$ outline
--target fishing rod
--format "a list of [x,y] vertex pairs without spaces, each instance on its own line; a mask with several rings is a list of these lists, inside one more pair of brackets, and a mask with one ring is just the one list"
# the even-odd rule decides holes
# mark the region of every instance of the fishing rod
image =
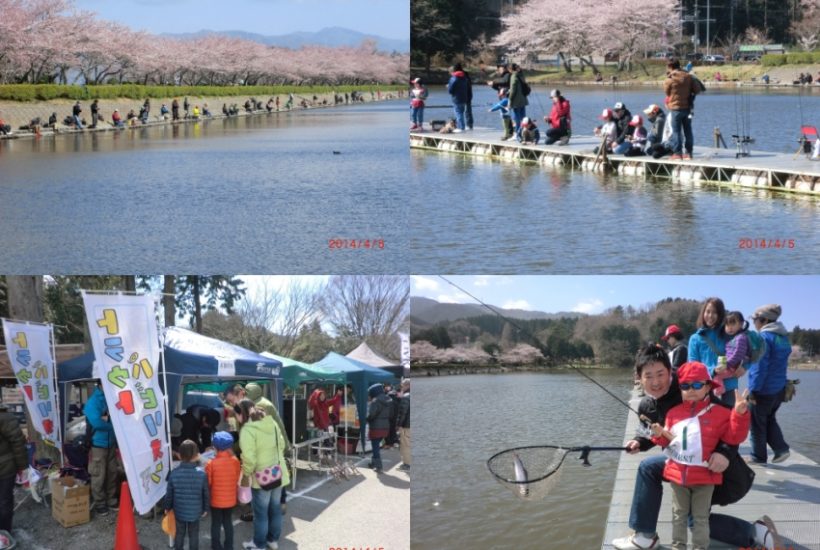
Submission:
[[[503,450],[490,457],[487,461],[487,467],[495,480],[512,491],[517,496],[525,499],[545,497],[556,484],[565,458],[571,452],[580,452],[579,458],[584,466],[590,466],[589,455],[592,451],[614,451],[621,452],[629,450],[624,446],[564,446],[545,444],[543,445],[521,446]],[[534,335],[465,289],[440,274],[438,277],[468,296],[520,331],[543,349],[544,347]],[[633,408],[591,377],[576,367],[570,366],[632,412],[641,417]]]
[[[507,317],[493,307],[487,304],[463,288],[441,275],[437,276],[459,290],[489,310],[502,319],[509,323],[534,342],[538,344],[541,349],[546,348],[540,340],[529,331],[522,327],[513,320]],[[630,411],[640,416],[640,414],[628,404],[582,370],[572,365],[567,365],[571,368],[586,378],[597,386]]]

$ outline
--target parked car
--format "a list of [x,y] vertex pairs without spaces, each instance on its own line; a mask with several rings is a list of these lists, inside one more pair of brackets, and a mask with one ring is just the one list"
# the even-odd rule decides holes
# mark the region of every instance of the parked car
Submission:
[[690,61],[699,61],[703,60],[703,54],[698,52],[691,52],[686,54],[686,59]]
[[725,56],[717,54],[713,54],[715,55],[708,55],[703,58],[703,61],[709,63],[724,63],[726,60]]

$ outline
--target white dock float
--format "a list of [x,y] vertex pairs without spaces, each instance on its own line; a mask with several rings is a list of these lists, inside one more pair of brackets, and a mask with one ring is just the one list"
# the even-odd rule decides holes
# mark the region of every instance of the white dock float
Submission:
[[[781,549],[786,550],[820,550],[820,465],[792,449],[790,458],[782,463],[763,466],[752,465],[756,476],[753,487],[747,495],[737,503],[723,507],[719,506],[713,507],[712,511],[733,516],[752,522],[764,515],[768,515],[773,521],[782,539]],[[640,461],[648,456],[661,453],[657,447],[647,452],[634,455],[623,453],[619,461],[602,550],[614,550],[610,543],[615,538],[627,536],[631,532],[628,523],[636,474]],[[672,524],[672,491],[664,482],[664,494],[657,528],[662,548],[669,548],[671,544]],[[630,412],[627,423],[624,442],[633,438],[638,421],[637,416]],[[716,550],[738,549],[713,540],[709,548]],[[741,456],[749,456],[750,450],[748,442],[740,448]],[[640,400],[634,396],[630,404],[636,411]]]
[[737,158],[735,150],[696,147],[694,158],[686,161],[672,160],[667,156],[657,159],[647,156],[631,157],[609,154],[606,162],[601,162],[592,151],[600,142],[600,138],[593,136],[573,136],[568,145],[524,145],[512,140],[502,141],[497,137],[501,130],[478,129],[457,134],[442,134],[430,131],[410,131],[410,148],[464,154],[510,161],[527,161],[549,166],[565,166],[573,170],[594,171],[612,170],[625,176],[644,178],[653,177],[666,177],[681,181],[794,192],[820,196],[820,160],[810,160],[807,156],[759,151],[751,151],[750,156]]

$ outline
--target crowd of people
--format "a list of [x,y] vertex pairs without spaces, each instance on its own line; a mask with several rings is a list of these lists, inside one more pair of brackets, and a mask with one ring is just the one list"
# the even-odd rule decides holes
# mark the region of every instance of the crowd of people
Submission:
[[[668,344],[668,351],[653,343],[640,350],[636,359],[635,374],[644,395],[638,409],[641,420],[636,436],[625,445],[629,453],[644,452],[659,444],[665,451],[642,460],[638,468],[629,518],[632,535],[612,540],[612,547],[621,550],[655,549],[660,547],[657,525],[663,493],[663,481],[669,481],[673,491],[673,519],[672,548],[686,549],[690,517],[693,548],[708,548],[710,538],[736,547],[777,548],[782,543],[773,521],[765,515],[753,522],[712,511],[713,506],[730,504],[741,500],[751,488],[748,464],[784,463],[791,455],[775,415],[786,398],[788,359],[792,349],[784,325],[779,321],[782,311],[780,305],[768,304],[757,308],[751,317],[756,332],[750,332],[741,312],[727,312],[722,299],[713,297],[705,300],[699,312],[696,332],[687,340],[677,325],[670,325],[661,338]],[[751,434],[751,455],[740,457],[738,446]],[[743,395],[738,395],[738,379],[748,375],[748,388]]]
[[[602,147],[609,153],[631,156],[648,155],[658,158],[668,155],[671,160],[691,160],[694,148],[694,140],[692,131],[695,97],[705,89],[701,81],[692,74],[690,65],[682,69],[679,60],[671,59],[667,65],[667,75],[663,84],[666,112],[658,104],[653,104],[634,116],[622,102],[618,102],[611,108],[604,109],[598,118],[603,122],[593,130],[595,135],[601,138],[601,144],[595,151]],[[572,135],[572,115],[570,102],[557,88],[550,91],[551,110],[543,119],[547,129],[542,134],[534,118],[526,114],[531,90],[520,66],[514,64],[498,64],[493,79],[485,83],[496,91],[498,100],[488,111],[500,113],[503,131],[501,141],[512,139],[525,144],[539,144],[542,138],[545,145],[567,145]],[[453,107],[454,117],[438,131],[444,133],[458,133],[473,130],[472,99],[473,82],[469,73],[458,63],[451,67],[447,88]],[[429,93],[419,77],[411,80],[411,131],[423,131],[424,107]]]
[[[166,496],[160,504],[166,512],[174,511],[170,523],[175,526],[174,548],[181,550],[185,547],[195,550],[199,547],[199,522],[210,515],[211,547],[218,550],[234,548],[234,511],[239,508],[249,508],[239,519],[253,522],[253,538],[240,546],[249,550],[275,550],[282,533],[282,516],[286,512],[290,467],[287,460],[292,447],[276,406],[266,398],[260,384],[252,382],[244,385],[236,384],[225,391],[223,406],[217,409],[198,404],[188,406],[184,413],[175,415],[171,423],[171,455],[176,464],[169,475]],[[95,516],[104,516],[118,509],[120,483],[125,477],[116,437],[102,388],[98,382],[83,408],[87,425],[92,511]],[[371,468],[382,473],[381,448],[401,444],[402,471],[410,469],[410,380],[404,380],[397,392],[390,385],[374,384],[368,388],[367,420],[372,448]],[[14,506],[14,485],[19,473],[28,467],[29,461],[25,438],[17,418],[0,405],[0,529],[11,532]],[[352,386],[341,386],[329,400],[324,389],[316,388],[309,401],[314,425],[323,431],[340,423],[340,410],[346,390],[349,402],[353,400]]]

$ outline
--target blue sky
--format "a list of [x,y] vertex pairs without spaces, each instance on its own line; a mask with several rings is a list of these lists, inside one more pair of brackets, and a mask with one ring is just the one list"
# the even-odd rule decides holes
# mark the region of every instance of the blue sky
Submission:
[[[739,310],[748,318],[758,306],[771,303],[779,303],[783,310],[781,321],[791,330],[796,324],[804,328],[820,328],[820,276],[445,276],[450,280],[490,305],[548,312],[575,311],[594,314],[619,305],[638,307],[669,297],[676,297],[702,300],[711,296],[720,297],[729,309]],[[411,295],[435,299],[442,302],[475,303],[471,298],[436,276],[411,276]]]
[[75,5],[81,9],[96,12],[100,18],[121,23],[135,30],[146,30],[152,33],[168,33],[194,32],[205,29],[219,31],[238,30],[267,35],[278,35],[301,31],[314,32],[326,27],[336,26],[389,38],[405,39],[409,37],[409,0],[156,0],[75,0]]

